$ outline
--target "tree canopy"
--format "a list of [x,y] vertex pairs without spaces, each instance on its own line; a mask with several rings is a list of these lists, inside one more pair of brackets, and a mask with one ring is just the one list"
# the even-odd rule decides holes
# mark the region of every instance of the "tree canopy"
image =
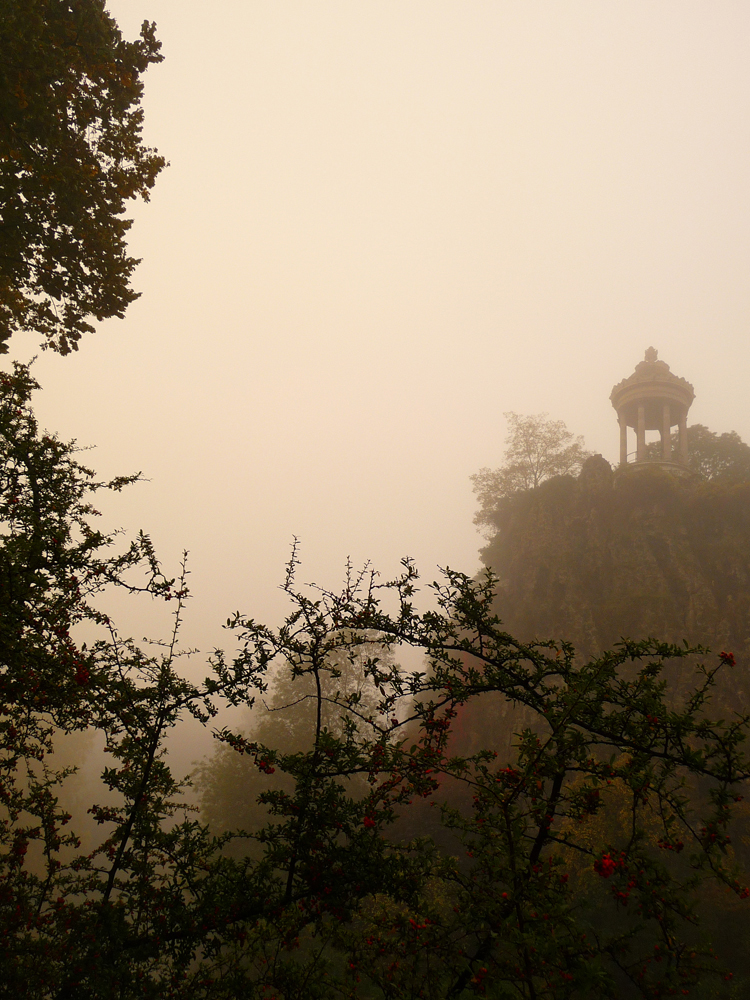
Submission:
[[689,466],[707,480],[750,481],[750,448],[735,431],[718,434],[699,424],[688,427]]
[[484,468],[470,478],[481,505],[474,522],[493,531],[495,527],[495,514],[502,501],[516,493],[537,487],[543,482],[555,476],[577,474],[588,455],[585,451],[583,437],[571,434],[563,421],[549,419],[546,413],[524,416],[511,411],[503,413],[508,423],[508,434],[503,465],[496,469]]
[[[688,453],[688,464],[690,469],[706,481],[718,481],[738,483],[750,481],[750,448],[735,431],[726,432],[719,434],[700,424],[694,424],[687,427]],[[661,461],[662,456],[662,446],[658,440],[647,444],[646,453],[649,460]],[[671,435],[673,453],[678,450],[678,432],[674,428]]]
[[144,21],[139,39],[126,42],[102,0],[0,0],[0,351],[7,351],[7,341],[15,332],[28,331],[42,335],[44,345],[65,354],[76,349],[81,335],[94,329],[90,320],[121,316],[137,295],[129,283],[137,261],[128,255],[125,238],[132,221],[122,217],[128,200],[140,197],[146,201],[165,160],[142,142],[142,77],[149,65],[162,61],[154,25]]

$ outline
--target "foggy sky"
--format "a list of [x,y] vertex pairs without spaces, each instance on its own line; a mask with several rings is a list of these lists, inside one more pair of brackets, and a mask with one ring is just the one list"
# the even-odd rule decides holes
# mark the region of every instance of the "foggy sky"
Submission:
[[[750,243],[750,6],[743,2],[575,2],[396,0],[220,0],[112,0],[108,6],[130,38],[144,19],[156,20],[166,62],[147,73],[146,136],[170,161],[148,205],[136,207],[130,249],[143,260],[134,282],[143,294],[122,320],[105,321],[72,358],[40,355],[38,410],[46,427],[97,449],[84,458],[106,476],[142,469],[150,481],[104,503],[105,525],[149,530],[168,569],[189,548],[194,596],[185,638],[205,649],[222,642],[221,624],[234,609],[277,623],[284,607],[278,590],[293,534],[302,539],[302,578],[337,586],[347,554],[394,574],[401,556],[412,555],[430,580],[440,564],[474,573],[482,540],[474,527],[470,473],[501,460],[507,410],[550,413],[613,462],[618,454],[618,430],[609,390],[631,372],[649,345],[697,390],[689,421],[750,438]],[[39,349],[32,337],[11,343],[12,356],[26,360]],[[148,607],[132,620],[135,634],[160,626]]]

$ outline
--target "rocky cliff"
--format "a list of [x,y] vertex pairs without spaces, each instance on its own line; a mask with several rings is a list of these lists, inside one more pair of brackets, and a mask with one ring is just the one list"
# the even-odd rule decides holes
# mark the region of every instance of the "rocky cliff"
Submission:
[[731,704],[750,706],[750,484],[682,478],[654,466],[614,473],[601,455],[588,459],[578,477],[559,477],[505,500],[497,516],[497,532],[483,552],[483,560],[499,577],[497,608],[509,631],[525,640],[555,638],[570,640],[584,657],[595,656],[624,637],[641,638],[651,636],[670,642],[707,645],[715,651],[731,650],[738,660],[729,689],[723,692]]

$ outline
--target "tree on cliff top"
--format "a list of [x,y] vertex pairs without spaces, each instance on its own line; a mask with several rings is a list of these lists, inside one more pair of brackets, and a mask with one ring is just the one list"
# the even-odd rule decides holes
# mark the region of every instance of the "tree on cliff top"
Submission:
[[503,414],[508,422],[508,440],[503,464],[497,469],[484,468],[470,478],[481,505],[474,522],[493,531],[495,524],[495,514],[502,501],[515,493],[535,488],[546,480],[556,476],[578,474],[589,453],[585,451],[583,437],[571,434],[563,421],[549,419],[546,413],[526,416],[510,411]]
[[725,479],[737,482],[750,480],[750,448],[735,431],[718,434],[699,424],[688,427],[689,464],[691,468],[708,480]]
[[[738,483],[750,481],[750,446],[743,441],[737,432],[732,431],[719,434],[700,424],[694,424],[687,428],[689,468],[705,480]],[[662,448],[660,440],[647,444],[646,454],[649,460],[661,460]],[[678,450],[678,432],[673,428],[671,437],[673,454]]]
[[82,334],[93,330],[90,320],[119,316],[138,295],[130,286],[130,278],[138,261],[128,256],[125,237],[132,222],[122,217],[127,200],[147,197],[166,161],[142,142],[142,75],[151,64],[162,60],[152,24],[144,22],[139,39],[128,43],[100,0],[0,0],[0,352],[6,352],[8,338],[21,330],[41,333],[45,346],[66,354],[75,349]]

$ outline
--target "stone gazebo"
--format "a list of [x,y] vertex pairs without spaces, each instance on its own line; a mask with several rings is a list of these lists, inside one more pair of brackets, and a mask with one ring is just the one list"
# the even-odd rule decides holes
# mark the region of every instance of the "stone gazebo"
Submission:
[[[645,353],[645,359],[636,366],[634,373],[613,387],[610,398],[617,413],[620,427],[620,467],[625,468],[630,461],[634,466],[645,464],[657,464],[684,473],[688,469],[687,414],[695,395],[693,387],[688,381],[671,373],[668,365],[658,359],[657,351],[651,346]],[[659,430],[661,441],[659,458],[650,458],[647,451],[646,434],[648,430]],[[637,448],[634,457],[628,455],[628,426],[636,431]],[[675,424],[678,428],[677,450],[673,452],[671,430]]]

